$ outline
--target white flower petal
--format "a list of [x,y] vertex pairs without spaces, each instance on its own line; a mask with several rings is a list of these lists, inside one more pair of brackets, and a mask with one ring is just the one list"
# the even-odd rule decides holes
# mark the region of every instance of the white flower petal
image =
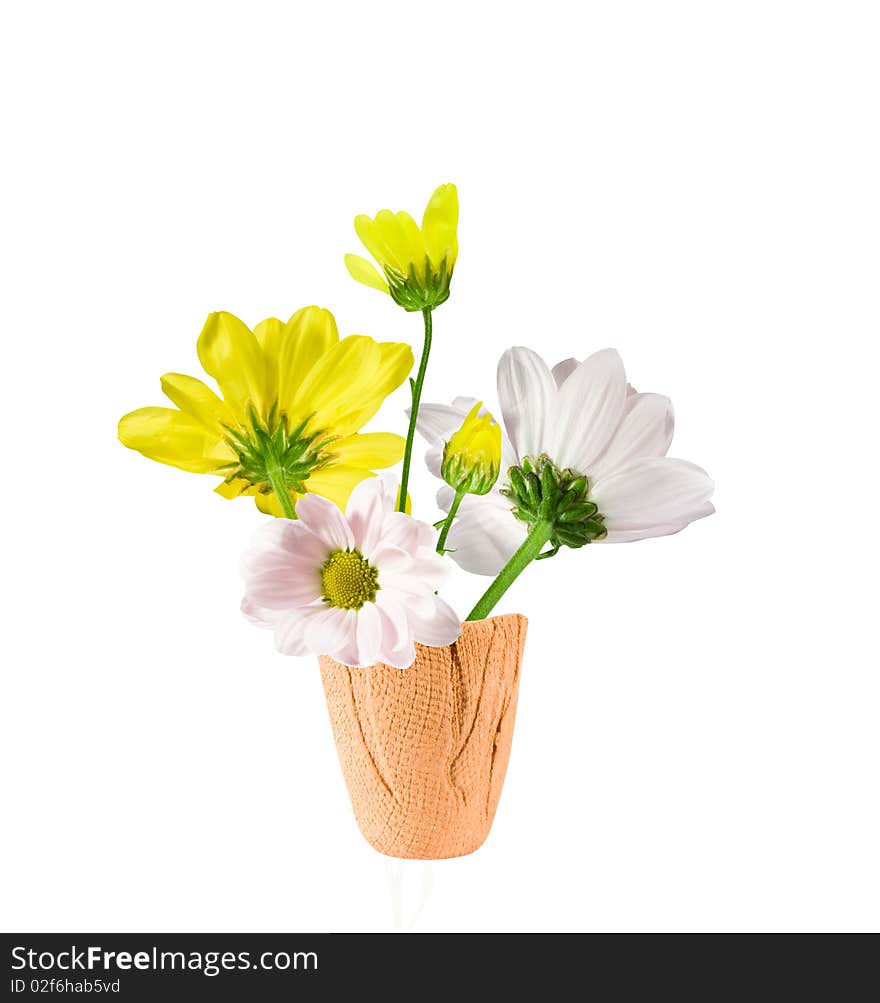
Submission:
[[714,490],[714,484],[705,471],[688,461],[663,457],[642,459],[597,481],[591,488],[591,497],[605,517],[605,525],[609,531],[655,529],[659,532],[647,535],[664,535],[660,528],[672,524],[684,525],[706,514],[706,506]]
[[413,611],[409,611],[409,621],[412,627],[415,641],[424,645],[438,647],[451,644],[459,637],[461,630],[461,624],[458,616],[452,608],[444,601],[435,597],[433,601],[433,607],[427,617]]
[[[438,404],[425,403],[420,405],[416,426],[420,434],[432,445],[438,445],[448,440],[451,435],[461,424],[468,411],[453,406]],[[409,407],[406,411],[408,417],[412,413]]]
[[622,360],[615,349],[605,349],[590,356],[572,372],[559,390],[552,445],[547,451],[553,460],[562,467],[569,467],[580,473],[588,473],[591,464],[607,445],[620,420],[626,395],[626,379]]
[[463,503],[447,538],[446,547],[454,561],[467,572],[484,575],[496,575],[523,542],[527,534],[527,527],[514,517],[509,507],[500,496],[491,494],[484,496],[468,496]]
[[499,478],[503,481],[510,467],[518,464],[518,458],[506,433],[502,425],[502,437],[501,468]]
[[507,433],[517,456],[538,456],[548,445],[555,421],[556,384],[546,364],[538,354],[527,348],[515,347],[506,351],[499,361],[497,378],[499,399]]
[[342,512],[334,503],[316,494],[306,494],[296,504],[296,513],[301,523],[324,541],[334,550],[345,550],[355,546],[351,530]]
[[[452,407],[461,413],[462,420],[467,415],[477,402],[479,398],[466,396],[456,396],[452,402]],[[487,407],[483,406],[477,414],[484,415],[488,413]]]
[[692,522],[713,514],[715,510],[714,506],[709,502],[695,513],[691,518],[685,521],[664,523],[635,530],[610,530],[606,537],[597,543],[620,543],[633,542],[648,538],[659,537],[676,534]]
[[579,365],[578,359],[573,358],[569,358],[558,363],[552,370],[552,374],[557,387],[560,387],[571,374]]
[[641,458],[665,456],[671,443],[674,429],[674,414],[671,400],[665,396],[649,393],[637,393],[626,397],[622,418],[601,456],[591,464],[587,472],[591,479],[599,479]]
[[[466,512],[475,507],[491,506],[506,514],[510,514],[512,505],[500,492],[497,486],[484,496],[466,495],[459,508],[459,513]],[[444,485],[437,491],[437,505],[444,511],[448,513],[454,497],[454,491],[450,486]]]
[[442,477],[441,471],[444,448],[444,444],[439,444],[430,448],[425,455],[425,462],[431,474],[438,478]]

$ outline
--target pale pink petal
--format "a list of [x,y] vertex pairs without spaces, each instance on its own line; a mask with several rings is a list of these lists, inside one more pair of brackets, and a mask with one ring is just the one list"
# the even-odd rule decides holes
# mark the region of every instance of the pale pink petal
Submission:
[[380,570],[379,581],[381,588],[379,596],[384,593],[401,601],[409,611],[417,610],[422,615],[430,615],[435,592],[428,585],[413,576],[404,574],[384,573]]
[[326,544],[297,521],[280,518],[276,518],[263,524],[253,533],[249,547],[242,557],[240,563],[240,572],[244,577],[263,568],[262,562],[267,554],[277,555],[277,560],[283,560],[286,554],[320,565],[326,558],[328,551]]
[[552,370],[552,374],[557,387],[561,387],[564,382],[579,365],[578,359],[569,358],[558,363]]
[[263,609],[287,610],[300,606],[307,605],[321,598],[322,590],[320,570],[311,567],[305,575],[289,568],[273,569],[251,577],[246,584],[246,597],[252,602]]
[[242,600],[240,607],[243,614],[250,623],[255,626],[267,628],[273,627],[284,614],[276,610],[271,610],[261,607],[246,596]]
[[605,349],[590,356],[569,376],[559,390],[556,419],[551,447],[546,451],[559,466],[568,467],[579,473],[588,473],[592,462],[600,455],[610,440],[621,418],[626,394],[626,379],[622,360],[615,349]]
[[355,636],[356,649],[356,660],[347,664],[365,666],[373,665],[378,659],[382,638],[382,622],[375,604],[367,601],[357,612]]
[[322,543],[322,550],[314,557],[309,557],[283,549],[249,551],[241,558],[241,572],[247,584],[256,577],[271,574],[294,574],[301,577],[307,577],[320,569],[327,555],[326,545]]
[[432,545],[428,547],[421,547],[415,552],[413,569],[415,574],[422,578],[435,593],[440,587],[446,583],[451,573],[451,568],[448,562],[436,552],[435,545],[432,540]]
[[415,659],[415,648],[405,606],[396,595],[380,591],[376,604],[382,625],[382,640],[378,660],[397,668],[408,668]]
[[409,621],[412,627],[415,641],[424,645],[438,647],[451,644],[459,637],[461,630],[461,625],[458,617],[454,610],[444,601],[435,597],[433,602],[433,606],[428,617],[414,611],[409,611]]
[[684,525],[706,514],[706,506],[714,490],[714,484],[704,470],[688,461],[663,457],[642,459],[599,480],[591,488],[591,497],[605,517],[605,525],[609,531],[658,528],[672,524]]
[[665,456],[671,443],[674,429],[674,414],[671,400],[665,396],[649,393],[629,395],[625,400],[623,416],[609,443],[599,458],[592,463],[587,472],[591,479],[597,480],[641,458]]
[[300,522],[334,550],[352,549],[354,545],[354,538],[344,515],[334,503],[316,494],[306,494],[297,503],[296,512]]
[[376,477],[371,477],[360,482],[351,492],[346,511],[346,516],[355,546],[368,560],[380,539],[383,523],[388,507],[389,500],[386,493],[384,484]]
[[313,606],[305,607],[279,615],[275,625],[275,645],[277,650],[285,655],[300,656],[309,654],[311,650],[305,640],[306,630],[311,620],[323,614],[327,608],[320,603]]
[[499,399],[507,433],[517,456],[538,456],[548,445],[555,421],[556,384],[546,364],[538,354],[527,348],[515,347],[506,351],[499,361],[497,378]]
[[419,545],[419,521],[404,513],[395,512],[386,514],[383,520],[381,537],[382,542],[407,551]]
[[437,532],[432,526],[419,520],[412,520],[416,522],[416,549],[427,547],[432,550],[436,547]]
[[336,653],[345,649],[353,642],[356,625],[356,611],[329,606],[324,606],[323,610],[310,616],[306,629],[304,639],[309,651],[315,654],[326,654],[336,658]]
[[372,560],[374,566],[380,569],[380,574],[410,574],[415,565],[413,553],[408,549],[396,546],[383,540],[377,547],[373,553]]

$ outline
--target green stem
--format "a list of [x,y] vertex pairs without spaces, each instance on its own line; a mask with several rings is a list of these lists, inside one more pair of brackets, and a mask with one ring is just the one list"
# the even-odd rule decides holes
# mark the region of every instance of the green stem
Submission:
[[541,520],[534,524],[526,539],[498,575],[467,617],[468,622],[485,619],[513,582],[538,555],[552,533],[552,522]]
[[422,354],[416,379],[412,386],[412,406],[403,462],[398,511],[405,512],[412,451],[422,390],[430,352],[432,337],[432,307],[425,307],[423,312],[425,332]]
[[460,504],[466,492],[456,491],[455,496],[449,510],[448,515],[443,525],[438,541],[436,549],[439,554],[445,553],[445,543]]
[[267,471],[270,484],[278,500],[285,517],[291,519],[296,519],[295,506],[286,483],[283,472],[280,468],[274,468]]

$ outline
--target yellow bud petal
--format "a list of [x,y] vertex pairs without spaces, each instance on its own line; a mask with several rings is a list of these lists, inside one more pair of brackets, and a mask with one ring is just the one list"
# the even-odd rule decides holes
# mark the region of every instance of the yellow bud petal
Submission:
[[387,283],[372,263],[360,256],[352,254],[346,254],[344,260],[349,273],[353,279],[369,287],[389,294],[389,288]]

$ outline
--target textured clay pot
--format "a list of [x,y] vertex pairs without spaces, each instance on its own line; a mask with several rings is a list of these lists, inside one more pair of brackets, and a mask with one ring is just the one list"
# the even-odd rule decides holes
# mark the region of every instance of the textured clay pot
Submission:
[[333,732],[354,812],[363,835],[376,850],[389,856],[414,859],[438,859],[467,855],[482,845],[490,830],[503,784],[510,752],[527,620],[523,615],[511,614],[463,624],[459,640],[441,649],[417,645],[416,662],[405,671],[381,664],[353,670],[323,655],[319,660]]

